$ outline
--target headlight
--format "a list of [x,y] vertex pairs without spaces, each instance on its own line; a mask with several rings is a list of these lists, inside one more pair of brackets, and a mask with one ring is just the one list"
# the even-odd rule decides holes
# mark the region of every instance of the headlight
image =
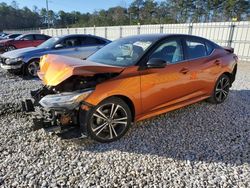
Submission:
[[5,62],[7,64],[12,64],[23,60],[23,58],[21,57],[17,57],[19,58],[7,58]]
[[93,90],[89,90],[91,91],[87,91],[83,92],[84,91],[68,92],[62,93],[60,94],[48,95],[42,98],[39,102],[43,107],[48,109],[59,108],[59,109],[61,108],[71,110],[77,107],[82,100],[83,100],[93,92]]

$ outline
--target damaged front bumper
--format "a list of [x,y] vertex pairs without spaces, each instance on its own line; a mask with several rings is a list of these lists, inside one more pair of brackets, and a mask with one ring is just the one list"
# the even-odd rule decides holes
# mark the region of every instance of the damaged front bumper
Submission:
[[48,90],[42,89],[35,91],[31,92],[33,99],[28,99],[22,102],[22,107],[23,111],[31,114],[33,121],[33,130],[37,130],[42,128],[50,132],[62,133],[73,129],[77,131],[78,135],[74,137],[82,137],[84,131],[81,131],[80,127],[79,116],[79,112],[82,107],[90,104],[85,104],[83,101],[93,90],[83,91],[68,92],[57,94],[53,94]]

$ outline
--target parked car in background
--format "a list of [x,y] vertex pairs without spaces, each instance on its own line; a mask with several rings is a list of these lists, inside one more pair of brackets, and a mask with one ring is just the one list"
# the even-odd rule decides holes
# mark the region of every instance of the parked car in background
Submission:
[[31,47],[35,47],[39,45],[50,38],[52,37],[46,35],[40,34],[23,34],[25,35],[21,35],[16,38],[12,39],[8,39],[2,40],[0,42],[0,51],[9,51],[22,48]]
[[34,122],[39,123],[39,127],[47,128],[57,130],[64,130],[70,128],[75,127],[78,132],[88,136],[97,141],[102,142],[110,142],[118,139],[124,135],[131,126],[131,122],[135,122],[185,106],[206,99],[212,103],[219,104],[226,100],[231,86],[235,79],[238,59],[231,48],[224,48],[204,38],[188,35],[168,34],[157,34],[153,35],[140,35],[127,37],[114,41],[101,49],[89,57],[84,61],[72,58],[55,55],[45,56],[41,59],[39,77],[43,80],[44,86],[38,90],[31,93],[34,98],[34,103],[29,100],[23,103],[23,107],[27,111],[35,110],[33,104],[37,106],[36,110],[41,112],[39,118],[35,118]]
[[86,58],[98,50],[102,47],[110,42],[109,40],[96,36],[90,35],[86,35],[77,34],[73,35],[68,35],[57,37],[51,38],[37,47],[33,47],[20,49],[4,53],[0,57],[1,67],[11,72],[18,72],[23,71],[30,76],[37,76],[37,70],[39,69],[39,65],[40,57],[46,54],[56,54],[60,55],[69,56],[82,59]]
[[1,32],[3,33],[0,33],[0,40],[5,39],[5,37],[9,34],[5,33]]
[[10,34],[8,35],[7,35],[3,38],[6,39],[14,39],[21,35],[22,34]]

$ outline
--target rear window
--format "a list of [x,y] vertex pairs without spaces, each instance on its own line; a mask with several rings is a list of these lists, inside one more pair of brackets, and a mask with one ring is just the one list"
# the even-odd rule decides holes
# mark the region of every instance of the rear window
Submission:
[[212,43],[208,42],[206,42],[206,46],[207,54],[210,55],[213,51],[214,49],[214,45]]
[[35,40],[47,40],[49,38],[47,36],[43,35],[35,35]]
[[206,47],[207,48],[204,42],[203,41],[188,39],[186,41],[187,49],[188,59],[193,59],[202,57],[207,56],[207,51]]
[[85,37],[83,38],[82,39],[82,45],[99,45],[104,44],[107,42],[105,41],[97,38],[91,37]]
[[26,40],[34,40],[33,35],[26,35],[22,37],[19,39]]

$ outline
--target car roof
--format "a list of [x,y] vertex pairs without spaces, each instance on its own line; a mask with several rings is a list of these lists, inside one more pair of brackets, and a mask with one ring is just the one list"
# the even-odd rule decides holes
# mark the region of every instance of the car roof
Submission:
[[48,35],[37,33],[24,33],[26,34],[21,34],[21,36],[32,35],[41,35],[48,36]]
[[163,33],[159,34],[146,34],[134,35],[126,37],[123,37],[129,39],[129,38],[134,39],[140,37],[141,39],[148,40],[146,39],[151,40],[159,40],[169,37],[194,37],[209,41],[211,41],[207,39],[199,36],[198,36],[186,34],[171,34]]
[[98,38],[103,40],[110,41],[108,39],[94,35],[88,34],[66,34],[68,35],[55,36],[58,38],[73,37],[81,36],[84,37],[88,36]]

